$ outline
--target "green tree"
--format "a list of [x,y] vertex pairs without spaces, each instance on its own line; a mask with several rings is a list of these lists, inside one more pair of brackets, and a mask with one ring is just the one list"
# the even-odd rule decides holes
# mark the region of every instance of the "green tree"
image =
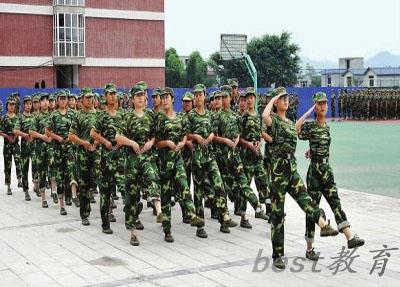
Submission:
[[[247,44],[247,52],[250,56],[258,72],[258,86],[269,87],[273,83],[277,86],[292,86],[296,84],[297,80],[297,75],[300,69],[300,58],[298,54],[300,50],[299,46],[291,41],[291,33],[284,32],[280,35],[266,35],[254,38]],[[244,60],[239,60],[223,61],[218,53],[214,53],[211,58],[217,65],[218,68],[215,71],[220,79],[225,82],[229,78],[235,77],[238,78],[240,86],[243,87],[252,85],[252,81],[248,73]]]
[[190,54],[187,64],[186,71],[186,83],[187,87],[193,87],[195,84],[200,83],[204,83],[206,79],[207,73],[207,64],[202,57],[198,51],[195,51]]
[[166,66],[165,71],[166,85],[170,87],[180,87],[184,86],[185,82],[185,72],[183,63],[181,62],[177,53],[175,49],[174,48],[170,48],[166,51],[165,56],[165,64]]

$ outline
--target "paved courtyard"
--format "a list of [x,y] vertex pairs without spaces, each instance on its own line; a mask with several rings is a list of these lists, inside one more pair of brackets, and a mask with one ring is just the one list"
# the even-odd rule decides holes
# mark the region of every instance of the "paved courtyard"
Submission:
[[[264,221],[254,219],[253,212],[249,213],[253,229],[232,228],[231,234],[220,234],[218,222],[210,219],[210,213],[207,209],[206,229],[209,235],[208,240],[195,237],[195,229],[180,222],[180,212],[177,205],[173,211],[173,234],[176,242],[172,244],[164,242],[161,226],[155,223],[155,219],[150,209],[144,208],[142,220],[146,228],[140,233],[140,247],[129,246],[129,234],[124,225],[121,199],[117,201],[116,223],[112,223],[113,235],[102,234],[99,204],[92,204],[91,225],[87,227],[81,225],[78,208],[67,207],[68,215],[60,217],[58,207],[49,200],[49,209],[41,209],[39,198],[32,194],[32,202],[25,202],[22,190],[13,185],[14,194],[8,197],[3,186],[0,191],[0,286],[268,286],[309,286],[313,284],[320,286],[334,286],[338,285],[353,286],[400,286],[400,250],[389,250],[377,259],[376,269],[370,274],[375,261],[373,257],[379,253],[370,251],[383,249],[384,244],[389,248],[400,248],[400,200],[387,197],[340,189],[343,205],[354,230],[366,241],[366,245],[351,253],[344,253],[340,262],[339,253],[346,243],[343,235],[333,238],[316,238],[315,248],[323,257],[313,269],[313,262],[303,259],[305,249],[304,232],[305,224],[304,215],[292,199],[288,196],[286,208],[285,246],[288,262],[286,270],[280,273],[272,269],[271,258],[270,226]],[[322,206],[333,221],[333,216],[324,200]],[[384,260],[388,258],[384,274],[379,275]],[[255,265],[258,253],[260,258]],[[1,172],[0,181],[4,180]]]

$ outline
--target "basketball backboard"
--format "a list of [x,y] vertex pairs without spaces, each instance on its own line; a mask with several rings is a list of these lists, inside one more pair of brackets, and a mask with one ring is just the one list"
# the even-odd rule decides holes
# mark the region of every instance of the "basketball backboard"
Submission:
[[241,58],[247,53],[247,35],[235,34],[221,34],[220,50],[220,54],[223,60],[229,60]]

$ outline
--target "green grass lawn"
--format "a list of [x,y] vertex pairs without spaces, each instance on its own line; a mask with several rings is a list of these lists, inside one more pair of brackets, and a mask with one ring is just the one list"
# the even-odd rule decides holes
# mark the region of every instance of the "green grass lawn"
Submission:
[[[330,162],[334,171],[335,179],[338,187],[369,193],[384,195],[400,198],[400,123],[388,123],[388,124],[368,122],[329,122],[331,129],[331,138],[332,136]],[[309,161],[304,158],[304,153],[308,148],[308,142],[298,140],[297,153],[298,165],[298,169],[303,179],[305,179]]]

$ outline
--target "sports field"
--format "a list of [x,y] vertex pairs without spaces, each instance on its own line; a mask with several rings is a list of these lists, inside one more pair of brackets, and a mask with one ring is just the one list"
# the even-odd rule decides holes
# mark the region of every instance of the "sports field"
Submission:
[[[389,121],[387,122],[330,122],[332,140],[330,161],[333,168],[336,182],[338,187],[363,192],[390,196],[400,198],[400,121]],[[305,160],[304,153],[308,147],[308,142],[302,141],[298,141],[297,152],[299,171],[304,179],[308,168],[308,161]]]

